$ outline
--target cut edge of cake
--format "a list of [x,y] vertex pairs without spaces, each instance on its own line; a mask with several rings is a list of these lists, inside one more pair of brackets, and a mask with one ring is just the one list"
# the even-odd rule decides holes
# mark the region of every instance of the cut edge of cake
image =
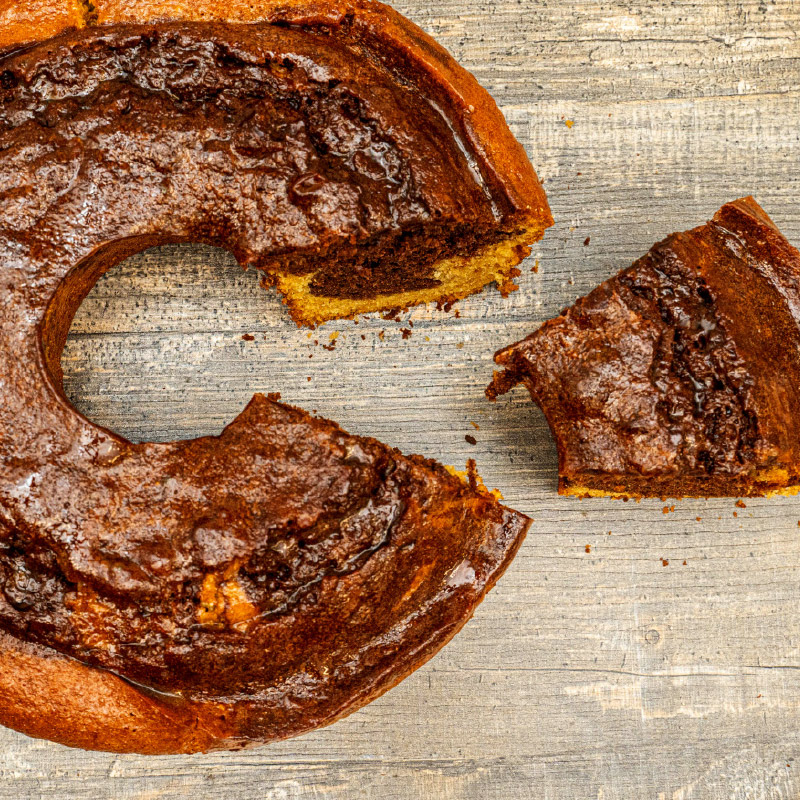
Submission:
[[497,243],[484,246],[471,256],[451,256],[434,263],[432,270],[437,286],[390,294],[378,294],[373,297],[353,299],[332,297],[314,294],[311,288],[315,273],[302,275],[282,273],[275,276],[275,284],[297,325],[313,327],[335,319],[349,319],[364,314],[431,303],[450,304],[480,292],[494,282],[504,297],[518,288],[514,281],[520,274],[516,267],[531,254],[531,246],[541,239],[549,225],[533,221],[523,233],[514,235]]

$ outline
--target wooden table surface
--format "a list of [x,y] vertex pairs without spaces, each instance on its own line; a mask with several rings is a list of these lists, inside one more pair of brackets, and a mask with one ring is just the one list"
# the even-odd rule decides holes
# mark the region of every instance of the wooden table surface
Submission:
[[[672,232],[704,222],[724,202],[752,192],[792,241],[800,245],[800,2],[786,0],[404,0],[397,6],[437,37],[492,91],[544,180],[557,222],[526,266],[519,292],[504,301],[494,289],[460,304],[460,317],[417,308],[398,323],[375,318],[326,326],[311,337],[291,324],[280,303],[220,250],[187,247],[148,252],[127,262],[100,282],[77,315],[64,357],[67,389],[79,410],[133,439],[170,439],[218,432],[239,413],[254,391],[280,391],[286,400],[337,420],[348,429],[458,466],[474,456],[488,484],[501,488],[508,503],[537,520],[513,567],[461,635],[434,660],[376,703],[329,729],[272,747],[236,754],[159,758],[81,753],[0,729],[0,798],[314,800],[455,800],[549,798],[560,800],[797,800],[800,796],[800,500],[683,502],[664,513],[664,503],[581,502],[556,496],[555,452],[543,418],[520,390],[493,406],[484,400],[494,350],[521,337]],[[335,331],[341,332],[334,353],[318,347]],[[409,317],[415,323],[411,339],[401,338]]]

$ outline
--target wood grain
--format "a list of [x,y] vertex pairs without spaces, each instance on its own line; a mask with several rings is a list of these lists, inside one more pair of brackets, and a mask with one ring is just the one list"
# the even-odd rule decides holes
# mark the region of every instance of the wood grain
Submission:
[[[464,631],[440,656],[378,702],[332,728],[273,747],[236,754],[152,759],[75,752],[0,730],[0,798],[138,798],[453,800],[549,798],[555,800],[796,800],[800,795],[800,620],[796,612],[800,575],[800,500],[682,503],[665,515],[662,504],[567,500],[555,495],[555,453],[543,418],[520,391],[494,406],[483,399],[495,349],[520,337],[669,234],[704,222],[724,202],[752,192],[792,241],[800,245],[800,5],[792,0],[576,0],[406,1],[396,5],[437,37],[492,91],[545,181],[557,222],[528,264],[519,291],[506,301],[492,290],[459,305],[460,317],[417,308],[400,323],[373,318],[327,326],[311,335],[292,326],[279,302],[221,251],[193,246],[148,252],[127,262],[100,282],[78,312],[64,358],[68,392],[82,412],[134,439],[170,439],[217,432],[241,410],[254,391],[280,391],[285,399],[337,420],[350,430],[457,465],[474,456],[488,484],[501,488],[508,503],[535,516],[536,523],[514,566]],[[334,331],[341,332],[334,353],[321,348]]]

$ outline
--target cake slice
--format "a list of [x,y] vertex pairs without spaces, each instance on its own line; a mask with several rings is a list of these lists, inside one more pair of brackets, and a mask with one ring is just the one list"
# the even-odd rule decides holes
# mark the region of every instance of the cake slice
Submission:
[[800,252],[791,246],[756,201],[750,197],[725,205],[707,225],[668,237],[630,268],[618,274],[524,340],[497,353],[496,361],[506,369],[496,375],[486,394],[493,399],[522,382],[543,410],[558,445],[561,494],[584,496],[669,497],[759,496],[800,491]]

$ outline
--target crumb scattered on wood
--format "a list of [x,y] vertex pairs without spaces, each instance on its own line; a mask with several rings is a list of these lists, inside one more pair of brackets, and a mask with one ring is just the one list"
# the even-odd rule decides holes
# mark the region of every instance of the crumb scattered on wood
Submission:
[[250,342],[255,340],[254,336],[250,334],[245,334],[241,336],[242,340]]
[[736,506],[741,509],[746,509],[747,507],[746,503],[741,500],[736,501]]
[[569,120],[565,120],[565,124],[568,129],[571,129],[574,125],[575,124],[574,120],[567,119]]
[[470,435],[465,435],[465,439],[470,445],[475,446],[477,445],[477,442],[476,438]]
[[584,247],[590,246],[589,245],[591,241],[591,237],[587,237],[584,242]]
[[413,331],[412,330],[407,328],[402,328],[401,331],[402,336],[403,340],[405,340],[409,339],[412,335]]
[[664,567],[668,567],[670,563],[668,559],[662,559],[662,566]]
[[585,547],[585,552],[588,554],[592,553],[591,552],[591,545],[587,544]]

